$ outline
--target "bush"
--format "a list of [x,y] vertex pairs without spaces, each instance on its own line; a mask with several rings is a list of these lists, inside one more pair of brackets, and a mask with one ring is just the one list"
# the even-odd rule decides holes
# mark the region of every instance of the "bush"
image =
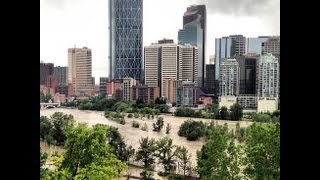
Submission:
[[137,118],[135,119],[139,118],[139,114],[135,112],[134,114],[134,118]]
[[140,124],[138,122],[134,121],[132,123],[132,127],[137,128],[141,127],[140,126]]
[[179,136],[187,137],[187,140],[189,140],[193,141],[199,139],[199,138],[204,136],[206,131],[205,132],[206,126],[201,120],[200,122],[189,119],[190,120],[185,121],[180,127],[178,133]]
[[267,122],[271,120],[271,116],[267,114],[260,113],[258,114],[254,114],[252,118],[253,118],[253,121],[262,122]]
[[171,174],[168,176],[168,180],[185,180],[185,177],[183,175],[177,174]]
[[127,116],[129,118],[133,118],[133,116],[130,112]]
[[119,121],[118,122],[123,125],[126,123],[124,118],[119,118]]

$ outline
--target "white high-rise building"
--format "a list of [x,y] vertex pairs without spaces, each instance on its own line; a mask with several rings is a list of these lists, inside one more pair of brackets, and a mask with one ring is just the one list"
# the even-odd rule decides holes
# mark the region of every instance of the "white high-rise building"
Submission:
[[237,60],[235,59],[224,59],[221,61],[220,68],[219,87],[219,95],[222,96],[235,96],[239,95],[240,83],[240,73],[239,64]]
[[259,64],[257,68],[258,74],[257,72],[258,78],[257,77],[258,82],[258,97],[276,98],[278,97],[279,85],[279,63],[277,58],[273,55],[269,53],[261,56],[258,63]]

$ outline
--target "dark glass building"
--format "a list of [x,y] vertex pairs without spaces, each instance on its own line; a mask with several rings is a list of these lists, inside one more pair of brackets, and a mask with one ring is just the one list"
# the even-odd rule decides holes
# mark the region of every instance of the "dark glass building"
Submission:
[[[204,79],[205,65],[205,61],[206,53],[205,55],[206,47],[206,6],[204,5],[195,5],[188,7],[186,12],[184,13],[183,20],[183,26],[186,31],[187,31],[189,35],[192,34],[192,31],[196,31],[194,33],[195,36],[200,37],[202,38],[201,42],[202,46],[197,48],[200,50],[203,52],[199,52],[200,57],[198,60],[198,78],[199,76],[198,85],[199,87],[204,88]],[[192,38],[189,43],[185,38],[183,43],[187,43],[194,44],[192,45],[199,44],[195,42],[198,41],[197,38]],[[200,31],[195,29],[197,29],[197,22],[200,22],[200,24],[202,31],[202,37],[196,33]]]
[[143,18],[143,0],[109,0],[109,20],[110,54],[109,58],[110,64],[110,79],[122,79],[126,77],[131,77],[140,80],[141,78],[142,62],[142,58]]
[[215,95],[215,64],[207,64],[206,67],[206,74],[205,89],[205,93],[213,95]]
[[239,94],[249,94],[253,95],[256,94],[256,72],[257,58],[258,60],[259,56],[237,56],[234,58],[236,58],[239,64],[240,72],[240,85]]
[[46,83],[46,79],[47,81],[48,76],[53,75],[54,71],[54,64],[52,63],[40,63],[40,85],[45,85]]

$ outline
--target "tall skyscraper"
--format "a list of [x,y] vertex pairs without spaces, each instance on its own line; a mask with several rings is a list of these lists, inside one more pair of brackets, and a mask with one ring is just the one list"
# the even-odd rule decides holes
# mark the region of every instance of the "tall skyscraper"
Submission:
[[227,37],[223,37],[221,38],[216,38],[215,41],[215,68],[216,68],[215,72],[215,76],[216,80],[219,80],[220,67],[221,59],[230,58],[231,56],[231,38]]
[[126,77],[131,77],[135,79],[141,79],[141,74],[143,62],[142,60],[143,36],[143,0],[109,0],[109,20],[110,54],[109,58],[110,62],[110,79],[122,79]]
[[183,20],[183,28],[184,29],[179,32],[178,36],[179,41],[178,44],[183,44],[187,43],[197,47],[199,51],[198,64],[198,86],[202,88],[204,88],[204,76],[205,68],[206,46],[206,12],[206,6],[204,5],[193,5],[189,7],[188,7],[186,12],[184,13]]
[[258,97],[276,98],[278,97],[279,87],[279,64],[278,60],[275,56],[270,53],[261,56],[258,65]]
[[168,97],[166,93],[166,80],[170,79],[177,80],[189,80],[195,82],[197,85],[197,57],[198,49],[189,44],[183,45],[179,45],[172,43],[164,43],[160,44],[154,44],[145,47],[144,55],[145,59],[145,82],[148,87],[156,87],[157,85],[160,87],[161,97]]
[[206,67],[206,75],[205,88],[205,92],[208,94],[213,94],[217,93],[215,91],[215,64],[207,64]]
[[69,48],[68,51],[68,84],[73,84],[74,88],[74,91],[75,95],[79,96],[84,95],[94,90],[94,86],[92,84],[92,56],[91,49],[86,48],[88,47],[84,47],[82,48]]
[[42,63],[41,61],[40,66],[40,85],[45,85],[46,83],[47,78],[51,75],[53,75],[54,71],[54,64],[52,63]]
[[57,66],[55,66],[54,69],[54,76],[56,77],[58,85],[66,85],[67,83],[67,67]]
[[239,64],[236,59],[223,59],[221,62],[220,70],[219,87],[219,95],[222,96],[237,96],[239,93],[239,85],[240,75]]

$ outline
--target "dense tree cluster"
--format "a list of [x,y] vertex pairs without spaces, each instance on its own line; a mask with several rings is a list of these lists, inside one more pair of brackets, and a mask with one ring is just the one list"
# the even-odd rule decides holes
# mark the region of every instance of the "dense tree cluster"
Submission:
[[[224,126],[212,126],[210,136],[205,144],[200,151],[197,152],[197,163],[198,165],[197,170],[200,175],[201,179],[258,179],[280,179],[280,123],[269,123],[265,124],[255,123],[253,125],[249,126],[247,130],[244,130],[244,136],[242,133],[239,126],[237,124],[235,136],[231,136]],[[234,141],[235,137],[239,138],[243,136],[243,138],[244,145],[236,145]]]
[[205,134],[206,125],[201,121],[194,121],[190,119],[182,123],[179,129],[178,134],[180,136],[186,137],[188,139],[186,140],[191,140],[193,141],[199,139],[199,138],[204,136]]
[[61,112],[55,112],[50,118],[43,116],[40,117],[40,139],[45,140],[48,144],[59,145],[64,145],[66,138],[67,131],[74,126],[74,120],[72,115],[68,115]]

